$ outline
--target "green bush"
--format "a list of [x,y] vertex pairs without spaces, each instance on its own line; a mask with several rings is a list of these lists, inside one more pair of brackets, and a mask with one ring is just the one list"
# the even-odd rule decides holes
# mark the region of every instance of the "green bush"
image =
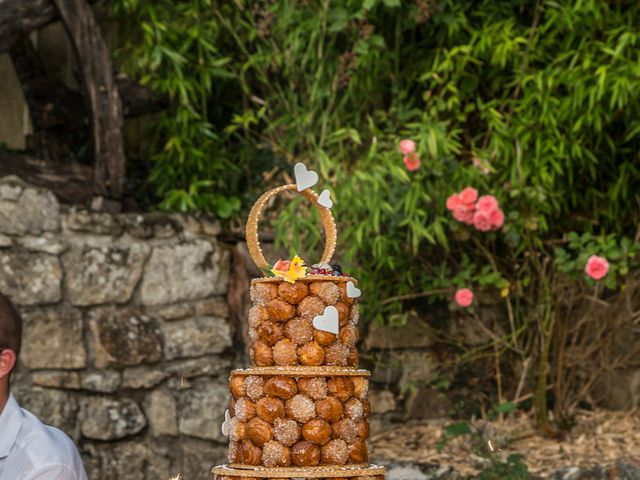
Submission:
[[[158,118],[151,179],[168,209],[216,211],[225,218],[246,208],[265,183],[280,184],[297,160],[317,169],[337,200],[333,209],[341,230],[339,249],[346,268],[357,273],[369,295],[365,305],[368,319],[402,323],[419,300],[450,299],[457,287],[470,287],[485,300],[502,304],[509,320],[496,338],[479,348],[469,349],[453,338],[464,359],[497,353],[503,358],[535,359],[538,408],[545,414],[549,362],[562,351],[552,344],[567,287],[584,300],[588,294],[616,295],[638,265],[636,234],[639,216],[640,80],[640,5],[631,1],[415,1],[385,0],[232,2],[204,0],[144,2],[137,0],[116,0],[115,11],[133,40],[119,52],[125,67],[172,100],[172,109]],[[497,197],[507,216],[500,232],[482,233],[453,220],[445,208],[446,197],[468,185]],[[319,235],[296,232],[315,220],[291,202],[279,216],[276,227],[280,239],[299,251],[317,246]],[[612,265],[609,275],[597,287],[581,273],[588,254],[607,255]],[[398,145],[401,138],[415,139],[422,166],[415,172],[406,171]]]

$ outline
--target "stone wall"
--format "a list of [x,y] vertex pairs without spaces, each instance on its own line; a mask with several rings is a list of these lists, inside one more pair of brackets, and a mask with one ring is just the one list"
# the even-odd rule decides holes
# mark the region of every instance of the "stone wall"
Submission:
[[219,430],[228,399],[227,378],[236,358],[233,330],[226,298],[230,271],[230,247],[219,241],[220,226],[215,220],[175,215],[149,214],[101,214],[59,205],[52,193],[31,187],[14,177],[0,179],[0,290],[11,297],[25,317],[24,346],[11,388],[20,403],[47,422],[61,428],[78,443],[91,480],[166,479],[181,472],[185,479],[210,478],[209,468],[226,457],[226,439]]

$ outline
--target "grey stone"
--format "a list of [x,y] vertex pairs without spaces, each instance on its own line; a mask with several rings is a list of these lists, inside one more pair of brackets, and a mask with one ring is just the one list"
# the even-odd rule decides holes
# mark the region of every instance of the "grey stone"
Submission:
[[23,315],[24,325],[22,350],[20,358],[26,367],[34,369],[74,369],[86,367],[86,354],[83,344],[83,324],[80,312],[74,309],[65,310],[49,310],[29,312]]
[[221,426],[224,420],[224,412],[228,407],[229,400],[228,385],[222,382],[206,383],[198,388],[183,391],[179,398],[179,431],[183,434],[224,443],[229,439],[221,433]]
[[169,451],[160,448],[156,445],[146,445],[140,442],[126,441],[122,442],[85,444],[83,450],[83,459],[88,478],[95,480],[144,480],[148,479],[167,480],[176,472],[171,472]]
[[146,305],[157,305],[192,300],[203,299],[209,296],[226,293],[228,281],[229,255],[214,241],[195,240],[190,242],[172,246],[163,246],[154,248],[145,269],[141,290],[141,300]]
[[374,390],[369,392],[369,399],[371,406],[371,412],[375,414],[383,414],[392,411],[396,410],[396,404],[395,397],[393,393],[387,390],[378,391]]
[[419,351],[403,351],[405,352],[393,353],[392,358],[402,366],[402,373],[399,380],[399,385],[401,391],[409,387],[423,385],[427,385],[437,377],[438,367],[438,363],[434,358],[432,353]]
[[419,388],[409,392],[405,403],[405,407],[407,414],[410,418],[421,419],[449,417],[453,412],[453,407],[451,402],[447,396],[442,393],[430,388]]
[[151,370],[147,367],[134,367],[132,368],[128,368],[124,370],[122,380],[122,388],[131,389],[149,389],[159,384],[168,378],[170,374],[162,370]]
[[4,177],[0,182],[0,232],[19,235],[28,233],[39,234],[45,231],[57,231],[59,227],[60,208],[57,199],[50,191],[37,189],[28,185],[17,177]]
[[161,317],[165,320],[173,320],[180,319],[192,316],[193,312],[193,308],[191,304],[187,303],[180,303],[182,304],[177,304],[165,306],[155,310],[154,311],[155,314]]
[[180,472],[183,476],[184,480],[199,479],[212,479],[211,468],[216,465],[227,462],[227,458],[228,450],[227,446],[216,445],[211,442],[207,441],[190,438],[186,438],[181,443],[181,455],[182,459]]
[[73,207],[63,219],[63,224],[67,230],[78,232],[85,232],[103,235],[117,236],[122,233],[123,229],[119,222],[117,221],[117,217],[108,213],[96,212],[81,208]]
[[206,354],[219,353],[232,345],[230,327],[228,323],[223,319],[215,317],[197,317],[191,319],[163,324],[162,329],[165,347],[165,355],[167,359],[173,359],[200,356]]
[[68,389],[77,390],[81,388],[80,381],[80,376],[78,372],[74,371],[41,371],[33,373],[32,378],[33,385],[49,388]]
[[424,319],[414,318],[407,322],[407,324],[402,326],[380,325],[373,323],[365,339],[364,343],[366,350],[378,349],[426,348],[433,345],[433,339],[429,336],[427,328],[427,323]]
[[109,370],[100,370],[102,371],[82,372],[80,381],[82,389],[94,392],[109,393],[113,393],[117,391],[121,383],[121,376],[120,372]]
[[229,317],[229,307],[225,298],[215,298],[198,302],[195,306],[195,312],[197,316],[211,316],[227,318]]
[[148,213],[143,215],[139,214],[124,214],[119,216],[118,220],[132,237],[145,239],[152,238],[169,238],[174,236],[178,233],[182,231],[182,227],[170,217],[166,215],[158,213]]
[[81,428],[82,434],[88,438],[96,440],[115,440],[124,438],[138,433],[146,426],[147,422],[143,412],[135,401],[125,398],[114,399],[103,397],[90,397],[83,400],[83,420]]
[[427,475],[421,471],[418,467],[410,465],[396,465],[388,468],[386,479],[389,480],[427,480]]
[[53,255],[59,255],[69,247],[64,243],[49,237],[39,236],[40,237],[27,236],[19,239],[19,244],[25,248],[25,249],[37,252],[46,253]]
[[76,397],[64,391],[27,386],[14,389],[12,385],[12,390],[21,407],[31,412],[39,418],[44,423],[59,428],[70,436],[76,440],[79,436],[78,411],[79,407]]
[[6,294],[16,303],[22,305],[47,304],[56,303],[61,300],[62,296],[61,286],[63,274],[58,258],[47,254],[41,254],[30,252],[20,249],[0,250],[0,291]]
[[139,243],[135,243],[128,246],[118,246],[97,248],[86,246],[74,246],[69,253],[64,256],[64,262],[66,271],[65,282],[66,288],[70,302],[75,305],[86,306],[108,303],[124,303],[129,300],[141,276],[145,260],[149,251],[149,247]]
[[90,323],[92,350],[95,354],[95,366],[100,369],[110,365],[123,366],[132,366],[158,362],[161,358],[161,342],[159,330],[157,323],[154,319],[143,314],[140,309],[132,308],[119,309],[110,307],[93,310],[90,315]]
[[3,235],[0,234],[0,248],[7,248],[12,246],[13,245],[13,241],[10,237]]
[[164,390],[155,390],[149,395],[146,407],[147,418],[149,419],[150,431],[153,436],[174,435],[178,435],[177,420],[177,408],[175,400],[170,393]]
[[190,379],[205,376],[217,376],[221,374],[226,374],[232,367],[230,360],[212,355],[190,359],[180,360],[172,362],[165,367],[166,371],[177,376],[180,379]]

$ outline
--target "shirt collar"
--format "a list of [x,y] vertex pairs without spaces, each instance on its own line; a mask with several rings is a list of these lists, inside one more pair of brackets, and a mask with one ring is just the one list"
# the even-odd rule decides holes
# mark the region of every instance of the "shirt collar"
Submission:
[[18,404],[12,395],[10,395],[0,415],[0,459],[7,457],[15,444],[17,437],[21,427],[23,414]]

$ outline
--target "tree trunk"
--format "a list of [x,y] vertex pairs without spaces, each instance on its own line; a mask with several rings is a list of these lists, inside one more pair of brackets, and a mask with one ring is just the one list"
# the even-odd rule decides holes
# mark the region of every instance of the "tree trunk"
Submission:
[[123,192],[125,172],[125,157],[121,129],[123,124],[122,107],[119,95],[114,83],[113,70],[108,50],[89,5],[86,0],[52,0],[57,8],[71,39],[82,70],[83,82],[90,109],[93,133],[95,170],[93,207],[102,210],[119,210]]

